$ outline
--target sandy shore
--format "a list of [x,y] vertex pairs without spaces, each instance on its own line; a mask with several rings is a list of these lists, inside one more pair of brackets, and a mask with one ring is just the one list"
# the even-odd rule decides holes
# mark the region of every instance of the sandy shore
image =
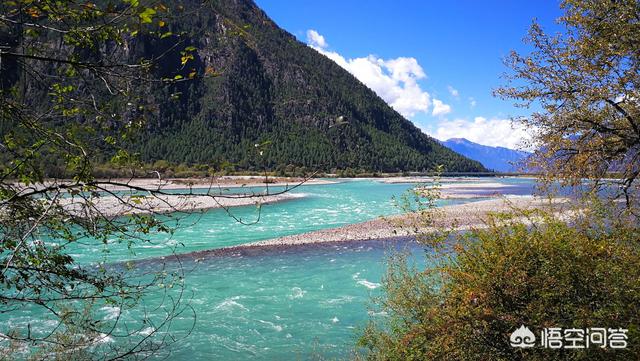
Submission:
[[[340,227],[261,241],[239,246],[232,248],[253,247],[285,246],[330,242],[360,241],[364,240],[379,239],[405,238],[416,234],[410,230],[410,225],[416,225],[415,218],[410,215],[398,215]],[[506,197],[504,198],[487,200],[457,205],[446,206],[439,209],[432,227],[425,227],[417,226],[420,232],[434,231],[434,227],[455,227],[460,230],[482,226],[489,213],[504,211],[514,208],[527,209],[549,206],[549,200],[531,197]],[[553,203],[558,204],[565,201],[557,198]]]
[[[458,182],[465,183],[471,182],[480,183],[486,183],[495,182],[496,179],[536,179],[535,177],[523,176],[493,176],[489,177],[467,176],[450,176],[446,177],[437,177],[438,181],[442,183],[454,183]],[[385,183],[431,183],[436,179],[431,176],[391,176],[393,177],[377,178],[370,178],[373,179],[377,179]]]
[[67,210],[81,216],[85,215],[89,216],[89,211],[97,211],[108,217],[113,217],[134,214],[166,213],[178,211],[189,212],[208,209],[223,208],[252,205],[265,205],[271,203],[303,198],[305,194],[295,193],[284,193],[273,195],[259,195],[248,197],[224,197],[200,195],[165,195],[138,197],[124,196],[120,199],[112,196],[95,197],[87,200],[79,196],[61,199],[57,202]]
[[[396,177],[376,178],[370,178],[379,180],[384,183],[394,184],[403,183],[431,183],[435,181],[435,177],[425,176],[394,176]],[[458,182],[467,183],[476,183],[493,182],[496,177],[491,177],[491,179],[480,177],[439,177],[438,180],[441,183],[454,183]]]
[[[109,191],[123,191],[132,190],[132,188],[143,188],[148,190],[159,191],[190,189],[209,189],[213,192],[230,188],[259,187],[265,187],[266,184],[270,187],[292,187],[303,184],[306,185],[322,185],[339,183],[339,180],[315,179],[317,178],[306,179],[298,177],[267,177],[267,184],[264,177],[260,176],[222,176],[210,178],[127,178],[97,179],[96,182],[102,188]],[[59,185],[69,185],[74,184],[68,180],[48,180],[43,183],[34,185],[27,187],[19,182],[15,184],[18,188],[27,189],[41,189],[48,187]]]
[[[437,179],[439,186],[439,192],[440,198],[447,199],[463,199],[486,198],[496,197],[508,195],[516,189],[517,185],[501,182],[499,178],[463,177],[443,177]],[[416,184],[416,190],[420,191],[423,186],[421,184],[426,188],[437,180],[432,177],[392,177],[379,180],[384,183],[395,184]]]
[[278,186],[291,187],[299,184],[312,185],[322,185],[338,183],[338,181],[311,178],[307,179],[296,177],[268,177],[265,183],[265,177],[257,176],[221,176],[210,178],[169,178],[160,180],[151,178],[143,179],[119,180],[128,184],[148,188],[158,188],[164,190],[170,190],[190,188],[205,189],[211,188],[213,190],[224,188],[250,187],[254,186],[263,187],[267,185],[270,187]]
[[[501,197],[509,194],[518,186],[510,184],[495,182],[464,182],[445,183],[440,185],[439,192],[440,198],[445,199],[467,199]],[[417,191],[419,191],[423,188],[417,187]]]

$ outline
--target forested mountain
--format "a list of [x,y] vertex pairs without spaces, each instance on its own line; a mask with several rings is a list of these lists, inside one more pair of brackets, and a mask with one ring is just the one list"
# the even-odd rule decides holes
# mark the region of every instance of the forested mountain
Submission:
[[524,151],[515,150],[503,147],[497,147],[487,146],[472,142],[464,138],[452,138],[442,142],[442,144],[455,151],[474,160],[478,161],[483,164],[486,168],[500,172],[520,172],[525,171],[523,161],[532,154]]
[[[179,23],[167,25],[173,34],[187,32],[189,40],[185,45],[196,47],[194,67],[198,73],[216,73],[217,77],[199,78],[182,83],[180,101],[160,107],[156,124],[150,127],[145,140],[136,147],[146,161],[165,159],[172,162],[205,163],[227,160],[243,168],[266,166],[270,168],[287,164],[325,169],[350,167],[373,171],[428,170],[441,163],[450,171],[479,171],[484,169],[480,164],[452,152],[424,134],[390,107],[372,91],[335,63],[299,41],[278,26],[250,0],[212,1]],[[156,44],[137,44],[145,51],[161,52],[179,40],[171,35]],[[255,144],[270,141],[260,156],[255,150]],[[186,2],[186,11],[199,3]],[[339,116],[347,122],[337,125]]]
[[[484,167],[479,163],[453,152],[425,134],[389,106],[371,90],[342,68],[280,28],[250,0],[224,0],[203,2],[187,0],[167,3],[168,11],[175,14],[175,21],[162,22],[154,35],[142,33],[132,37],[125,47],[122,56],[131,59],[159,59],[153,70],[158,79],[181,79],[168,85],[151,84],[141,85],[137,91],[147,104],[144,110],[146,121],[143,131],[127,145],[146,163],[164,160],[177,164],[202,165],[230,162],[238,169],[253,170],[267,168],[272,170],[289,165],[313,169],[330,170],[350,168],[365,171],[413,171],[430,170],[441,163],[447,171],[485,171]],[[136,118],[138,109],[125,116]]]

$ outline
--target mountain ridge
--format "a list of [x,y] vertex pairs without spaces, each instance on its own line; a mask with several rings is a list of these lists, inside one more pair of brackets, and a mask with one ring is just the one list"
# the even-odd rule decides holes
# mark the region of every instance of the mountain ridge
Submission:
[[532,154],[525,151],[511,149],[500,146],[488,146],[473,142],[465,138],[450,138],[445,141],[441,141],[442,144],[459,153],[482,163],[486,168],[501,172],[519,172],[526,171],[524,161]]
[[[329,171],[344,169],[379,172],[429,171],[442,164],[446,171],[465,172],[487,171],[481,164],[458,154],[441,145],[399,114],[370,89],[333,61],[299,41],[292,35],[279,27],[251,0],[206,1],[185,0],[168,3],[167,13],[174,15],[175,21],[168,20],[152,31],[140,32],[126,39],[124,46],[112,48],[114,54],[126,59],[129,64],[137,64],[143,59],[156,59],[150,75],[156,79],[178,79],[182,81],[140,83],[130,92],[138,94],[144,106],[126,110],[122,117],[122,123],[144,117],[143,127],[137,137],[128,139],[124,146],[147,164],[162,160],[175,164],[198,165],[218,165],[232,163],[237,170],[276,170],[288,167]],[[36,108],[41,98],[46,98],[49,84],[25,84],[24,89],[36,89],[41,93],[33,93],[30,100]],[[106,103],[122,101],[103,93],[98,100]],[[111,157],[105,150],[95,149],[105,163]],[[100,58],[100,51],[107,52],[108,46],[88,56]],[[7,69],[9,73],[19,73],[19,69]],[[50,48],[58,46],[54,38]]]
[[[244,169],[265,167],[271,169],[288,165],[326,170],[351,168],[372,171],[431,170],[442,163],[448,171],[485,171],[482,165],[450,151],[425,134],[394,110],[375,93],[344,69],[279,27],[252,0],[213,2],[209,8],[198,12],[191,29],[205,29],[199,34],[191,34],[190,43],[198,49],[195,61],[202,69],[213,68],[221,74],[217,77],[194,84],[180,91],[199,102],[199,108],[187,123],[183,116],[163,120],[162,131],[174,129],[179,124],[180,132],[170,131],[171,143],[198,144],[202,151],[198,154],[186,151],[184,146],[169,150],[163,144],[166,140],[158,130],[149,129],[149,139],[137,148],[146,160],[165,159],[176,162],[201,163],[228,160]],[[271,142],[259,158],[254,151],[254,145]],[[345,125],[333,126],[339,117],[348,119]],[[210,142],[205,141],[203,135],[208,135]],[[213,141],[218,147],[209,146]]]

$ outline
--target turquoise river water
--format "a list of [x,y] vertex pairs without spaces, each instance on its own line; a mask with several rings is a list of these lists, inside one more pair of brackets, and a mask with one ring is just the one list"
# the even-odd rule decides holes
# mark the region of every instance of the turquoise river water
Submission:
[[[348,359],[360,331],[369,319],[385,316],[370,309],[371,297],[379,293],[386,260],[390,252],[400,249],[411,254],[419,266],[423,260],[423,247],[411,241],[386,241],[385,240],[240,251],[227,254],[193,257],[181,257],[187,287],[185,294],[196,316],[195,325],[191,313],[186,313],[174,320],[171,329],[177,337],[190,335],[170,348],[171,360],[292,360],[302,360],[320,356],[325,359]],[[167,261],[169,269],[177,264],[170,259],[162,261],[162,256],[238,245],[260,240],[350,224],[400,212],[391,199],[411,188],[411,184],[387,184],[374,180],[346,180],[335,184],[302,186],[292,191],[305,197],[262,207],[259,223],[247,226],[234,221],[223,210],[212,210],[182,219],[183,226],[170,237],[164,234],[151,236],[152,240],[129,249],[115,242],[109,245],[108,261],[115,262],[139,258],[138,270],[154,270]],[[88,244],[73,250],[73,255],[85,264],[105,256],[104,247]],[[513,185],[509,194],[531,194],[533,184],[529,179],[483,179]],[[7,321],[6,326],[15,328],[30,322],[32,327],[46,327],[47,320],[34,321],[37,315],[26,312]],[[257,215],[255,207],[239,207],[232,210],[235,216],[251,222]],[[122,320],[133,320],[140,316],[138,309],[122,312]],[[99,310],[108,319],[121,311],[114,307],[103,307]],[[152,295],[142,301],[151,310],[161,297]],[[149,332],[145,327],[140,333]]]

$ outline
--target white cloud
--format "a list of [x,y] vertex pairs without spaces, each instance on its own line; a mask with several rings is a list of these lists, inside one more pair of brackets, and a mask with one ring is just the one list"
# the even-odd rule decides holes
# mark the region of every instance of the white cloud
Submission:
[[401,57],[386,60],[372,55],[365,57],[348,59],[337,53],[326,49],[327,43],[322,35],[310,29],[307,33],[307,41],[309,46],[329,58],[348,71],[377,94],[396,110],[409,119],[419,112],[427,112],[431,103],[430,93],[422,90],[417,81],[426,78],[426,74],[415,58],[409,57]]
[[313,47],[317,47],[323,49],[328,47],[328,45],[324,37],[325,36],[320,35],[316,30],[311,29],[306,32],[307,38],[307,43]]
[[451,86],[450,84],[447,88],[449,92],[453,97],[458,98],[459,96],[459,91]]
[[451,112],[451,107],[448,105],[439,100],[434,98],[433,101],[433,108],[432,115],[435,116],[440,116],[445,115]]
[[443,120],[438,123],[435,132],[430,132],[432,136],[443,141],[452,138],[465,138],[473,142],[490,146],[500,146],[515,149],[520,149],[525,146],[525,142],[530,140],[531,136],[523,126],[515,123],[508,119],[487,119],[483,117],[477,117],[472,121],[460,119],[454,120]]
[[472,97],[470,97],[469,100],[471,108],[473,108],[477,105],[477,101]]

